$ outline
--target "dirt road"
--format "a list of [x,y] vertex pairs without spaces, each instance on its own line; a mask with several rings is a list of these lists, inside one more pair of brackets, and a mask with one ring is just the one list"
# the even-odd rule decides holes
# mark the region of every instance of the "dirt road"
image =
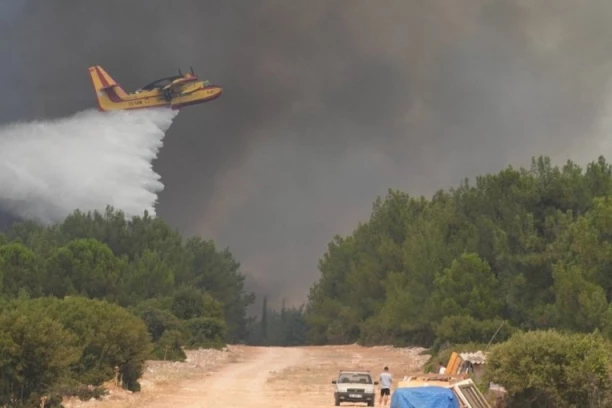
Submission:
[[132,394],[121,390],[113,390],[111,396],[102,401],[83,402],[71,400],[64,405],[68,408],[84,407],[109,408],[145,407],[156,408],[179,406],[185,408],[193,408],[217,406],[228,408],[238,407],[245,408],[333,408],[333,388],[331,381],[340,369],[368,369],[377,375],[386,364],[397,379],[420,370],[428,356],[419,355],[420,349],[396,349],[389,347],[368,348],[352,345],[345,346],[301,347],[287,348],[234,346],[225,351],[189,351],[187,363],[150,362],[142,380],[142,392]]
[[300,349],[266,348],[252,348],[252,358],[245,361],[229,365],[206,380],[196,379],[184,383],[180,388],[178,393],[172,393],[147,406],[154,408],[160,408],[172,406],[179,406],[187,408],[201,408],[214,406],[225,407],[264,407],[269,408],[287,406],[283,401],[277,401],[266,386],[267,381],[271,375],[297,363],[304,352]]

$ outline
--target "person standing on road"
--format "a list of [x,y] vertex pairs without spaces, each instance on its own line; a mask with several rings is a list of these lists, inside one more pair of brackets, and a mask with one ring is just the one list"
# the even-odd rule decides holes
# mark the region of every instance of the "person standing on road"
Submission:
[[379,381],[380,383],[380,407],[386,406],[386,405],[389,400],[391,384],[392,384],[392,376],[389,372],[388,367],[384,366],[384,371],[380,375]]

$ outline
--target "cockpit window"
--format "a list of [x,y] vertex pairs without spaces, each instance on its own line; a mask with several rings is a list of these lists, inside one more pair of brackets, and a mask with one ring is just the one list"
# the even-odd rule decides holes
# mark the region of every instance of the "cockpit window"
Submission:
[[160,79],[148,84],[141,88],[143,90],[151,90],[157,88],[162,88],[175,80],[182,77],[178,76],[175,76],[173,77],[169,77]]

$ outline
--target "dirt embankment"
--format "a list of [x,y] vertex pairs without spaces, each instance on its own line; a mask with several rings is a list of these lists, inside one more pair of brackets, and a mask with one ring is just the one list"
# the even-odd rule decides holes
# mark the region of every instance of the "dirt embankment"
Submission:
[[385,346],[368,348],[355,345],[345,346],[296,347],[281,348],[265,347],[231,346],[224,351],[207,350],[189,351],[187,361],[183,363],[149,362],[141,382],[142,390],[139,394],[111,388],[111,394],[103,400],[83,402],[72,399],[66,401],[65,408],[117,408],[140,407],[157,408],[177,406],[188,408],[216,406],[250,408],[290,408],[297,407],[320,408],[333,406],[333,390],[331,381],[340,369],[367,369],[376,375],[387,365],[397,381],[407,374],[419,372],[428,356],[419,354],[423,349],[397,349]]

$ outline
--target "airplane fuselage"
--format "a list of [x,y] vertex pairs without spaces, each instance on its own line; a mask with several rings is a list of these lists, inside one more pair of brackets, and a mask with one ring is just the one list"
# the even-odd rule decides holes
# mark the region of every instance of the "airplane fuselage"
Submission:
[[211,85],[206,81],[199,80],[193,76],[186,75],[186,77],[170,78],[174,80],[164,79],[168,84],[158,86],[155,82],[147,89],[142,89],[132,93],[126,93],[99,65],[88,68],[97,97],[98,108],[102,111],[124,110],[150,108],[167,106],[173,109],[180,109],[184,107],[199,104],[213,100],[219,97],[223,91],[222,87]]

